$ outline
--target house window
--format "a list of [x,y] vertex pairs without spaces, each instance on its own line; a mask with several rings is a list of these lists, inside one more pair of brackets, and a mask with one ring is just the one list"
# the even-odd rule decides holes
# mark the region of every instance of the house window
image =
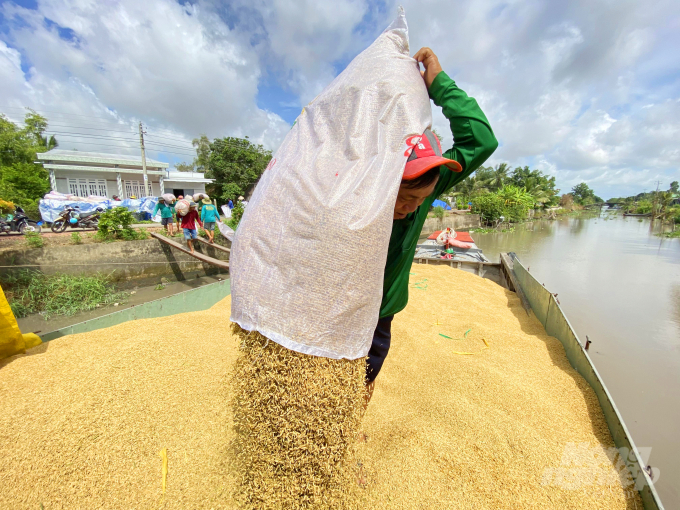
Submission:
[[147,193],[144,185],[142,181],[135,181],[125,180],[124,185],[126,198],[130,198],[132,196],[139,198],[146,197]]
[[67,178],[69,193],[76,196],[85,198],[90,195],[94,195],[108,197],[107,190],[106,179]]

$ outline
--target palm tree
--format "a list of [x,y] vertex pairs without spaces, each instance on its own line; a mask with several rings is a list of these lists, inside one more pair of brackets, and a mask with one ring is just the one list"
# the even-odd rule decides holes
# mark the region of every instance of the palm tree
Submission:
[[673,193],[670,191],[663,191],[659,193],[659,199],[660,207],[659,216],[657,216],[663,220],[666,220],[667,211],[669,206],[670,206],[673,199]]
[[493,191],[501,189],[506,182],[508,178],[509,165],[506,163],[500,163],[493,170],[492,174],[491,179],[488,184],[490,189]]
[[41,136],[41,145],[48,151],[55,148],[59,146],[58,142],[53,134],[49,139],[45,136]]

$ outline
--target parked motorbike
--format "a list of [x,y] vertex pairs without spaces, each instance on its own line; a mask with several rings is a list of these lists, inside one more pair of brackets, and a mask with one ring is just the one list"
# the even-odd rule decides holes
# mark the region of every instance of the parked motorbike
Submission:
[[41,232],[41,228],[42,222],[37,222],[29,219],[22,208],[17,206],[15,210],[15,214],[9,219],[0,219],[0,232],[9,234],[11,232],[17,232],[24,234],[29,231],[39,233]]
[[91,228],[98,229],[98,223],[100,216],[105,210],[101,207],[97,207],[95,211],[89,212],[81,212],[77,207],[67,206],[54,221],[51,226],[51,230],[56,233],[64,232],[67,227],[76,228]]

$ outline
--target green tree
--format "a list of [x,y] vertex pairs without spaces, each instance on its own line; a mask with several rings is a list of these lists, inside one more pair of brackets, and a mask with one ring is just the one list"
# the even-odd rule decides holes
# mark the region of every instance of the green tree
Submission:
[[506,208],[504,200],[495,193],[485,193],[487,194],[480,195],[472,199],[473,205],[472,211],[475,213],[480,214],[482,222],[486,224],[492,223],[500,219],[501,216],[505,216],[506,212]]
[[559,201],[559,205],[564,208],[568,210],[571,210],[573,206],[574,202],[574,198],[572,194],[565,194],[563,195],[562,195]]
[[508,177],[509,165],[506,163],[499,163],[493,170],[490,180],[488,184],[490,189],[494,191],[502,188],[507,181]]
[[225,201],[236,198],[240,195],[244,195],[254,186],[272,158],[272,153],[261,145],[255,145],[247,139],[229,137],[215,140],[210,145],[210,152],[207,177],[215,179],[215,182],[208,186],[209,193],[219,197]]
[[194,160],[193,164],[199,172],[205,172],[209,165],[211,150],[211,145],[207,135],[201,134],[199,138],[195,138],[192,140],[192,144],[196,149],[197,156]]
[[507,185],[495,192],[483,194],[473,198],[473,212],[479,213],[485,223],[491,223],[497,220],[502,216],[508,221],[516,222],[526,219],[528,211],[535,205],[535,198],[523,188],[512,185]]
[[668,218],[668,212],[670,208],[673,198],[673,193],[669,190],[670,191],[660,192],[658,198],[659,202],[659,217],[665,220]]
[[573,187],[571,193],[578,204],[584,204],[584,201],[587,199],[595,196],[593,190],[584,182],[582,182],[577,185]]
[[175,164],[175,169],[180,172],[193,172],[195,168],[195,163],[191,163],[181,162],[183,163],[179,163]]
[[669,191],[674,194],[678,193],[679,191],[679,185],[678,181],[675,181],[671,182]]
[[556,188],[555,177],[549,177],[538,170],[532,170],[527,166],[523,167],[516,167],[511,174],[508,182],[513,185],[519,188],[523,188],[534,197],[537,205],[543,207],[543,206],[556,205],[559,201],[559,194],[560,190]]
[[244,213],[244,209],[240,201],[236,201],[236,202],[232,211],[232,215],[231,220],[227,221],[227,225],[231,227],[234,230],[236,230]]
[[34,163],[37,152],[44,152],[59,145],[53,135],[49,139],[44,135],[48,120],[29,109],[25,116],[25,128],[20,128],[4,116],[0,114],[0,198],[11,201],[24,208],[28,215],[32,217],[38,217],[38,209],[37,205],[40,198],[50,190],[49,176],[46,170],[40,165]]

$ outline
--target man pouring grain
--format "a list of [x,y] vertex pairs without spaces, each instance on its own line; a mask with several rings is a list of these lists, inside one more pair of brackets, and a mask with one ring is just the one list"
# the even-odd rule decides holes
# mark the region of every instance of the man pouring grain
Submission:
[[408,302],[408,286],[409,274],[419,237],[433,201],[482,165],[497,147],[498,143],[486,118],[475,99],[468,97],[442,69],[437,57],[430,48],[424,47],[413,56],[416,61],[423,64],[425,70],[422,74],[431,98],[449,121],[454,140],[453,147],[442,154],[439,140],[429,129],[421,136],[414,136],[407,140],[410,152],[404,171],[396,202],[384,276],[383,293],[379,317],[368,356],[366,378],[368,403],[372,395],[376,378],[380,371],[390,348],[391,336],[391,324],[395,314],[404,309]]

